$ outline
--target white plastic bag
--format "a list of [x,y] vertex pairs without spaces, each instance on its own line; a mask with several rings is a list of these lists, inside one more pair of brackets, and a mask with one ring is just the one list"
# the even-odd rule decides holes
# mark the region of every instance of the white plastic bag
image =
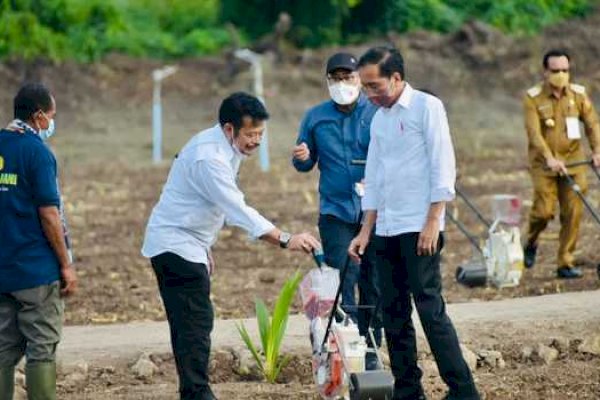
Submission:
[[305,315],[311,320],[317,317],[326,317],[331,311],[339,284],[339,270],[324,265],[320,268],[314,268],[309,271],[300,284],[300,292],[302,300],[303,308]]

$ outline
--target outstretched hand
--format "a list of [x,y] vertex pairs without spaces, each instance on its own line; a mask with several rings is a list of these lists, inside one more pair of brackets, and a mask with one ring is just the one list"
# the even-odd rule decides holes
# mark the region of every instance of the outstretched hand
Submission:
[[301,251],[310,254],[314,250],[321,248],[321,243],[312,234],[304,232],[305,233],[294,234],[291,238],[288,245],[288,249],[292,251]]

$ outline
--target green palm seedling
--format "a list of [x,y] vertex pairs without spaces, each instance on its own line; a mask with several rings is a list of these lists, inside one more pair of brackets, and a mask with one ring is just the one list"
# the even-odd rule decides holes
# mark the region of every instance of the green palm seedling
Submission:
[[299,284],[302,277],[298,270],[294,275],[287,280],[280,292],[275,305],[272,318],[264,302],[260,299],[256,299],[256,313],[262,349],[255,345],[243,323],[235,324],[245,344],[251,353],[266,381],[270,383],[274,383],[283,368],[290,360],[289,356],[281,356],[280,352],[287,325],[289,314],[289,309]]

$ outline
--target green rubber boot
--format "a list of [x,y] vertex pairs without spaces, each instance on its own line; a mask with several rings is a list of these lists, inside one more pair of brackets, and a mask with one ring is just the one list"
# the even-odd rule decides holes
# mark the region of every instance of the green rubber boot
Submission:
[[26,365],[26,385],[28,400],[56,400],[56,366],[55,362],[36,362]]
[[15,367],[4,367],[0,369],[0,400],[13,400],[14,391],[15,373]]

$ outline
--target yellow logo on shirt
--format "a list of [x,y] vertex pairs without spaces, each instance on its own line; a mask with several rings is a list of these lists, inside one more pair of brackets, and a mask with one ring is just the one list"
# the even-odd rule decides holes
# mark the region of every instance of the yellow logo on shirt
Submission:
[[[7,185],[16,186],[18,181],[18,175],[13,173],[0,173],[0,185]],[[0,171],[3,170],[4,166],[4,160],[2,156],[0,156]]]

